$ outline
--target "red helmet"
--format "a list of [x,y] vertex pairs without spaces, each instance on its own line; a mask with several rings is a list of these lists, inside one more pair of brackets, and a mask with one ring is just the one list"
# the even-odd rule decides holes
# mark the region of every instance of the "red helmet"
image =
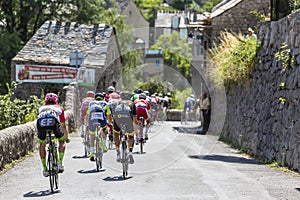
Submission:
[[47,93],[45,97],[45,103],[48,104],[57,104],[58,102],[58,96],[54,93]]

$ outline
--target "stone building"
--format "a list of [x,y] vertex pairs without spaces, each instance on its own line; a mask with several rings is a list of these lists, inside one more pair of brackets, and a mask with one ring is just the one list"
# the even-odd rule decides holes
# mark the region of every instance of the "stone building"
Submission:
[[[132,0],[116,0],[113,2],[117,3],[119,13],[124,16],[124,20],[126,24],[133,27],[133,34],[135,38],[135,44],[132,44],[132,48],[135,49],[145,48],[146,50],[149,46],[149,23],[144,17],[139,9],[136,5]],[[114,0],[106,0],[106,2],[107,8],[112,7],[114,3],[111,2]]]
[[121,58],[115,30],[113,27],[103,24],[89,25],[78,24],[71,22],[46,21],[18,54],[12,60],[12,81],[22,82],[15,92],[16,97],[24,99],[28,99],[32,95],[40,96],[44,93],[51,92],[61,92],[63,97],[63,87],[72,82],[77,82],[80,90],[80,97],[85,96],[85,91],[89,90],[100,91],[105,91],[108,86],[113,84],[117,87],[121,77]]

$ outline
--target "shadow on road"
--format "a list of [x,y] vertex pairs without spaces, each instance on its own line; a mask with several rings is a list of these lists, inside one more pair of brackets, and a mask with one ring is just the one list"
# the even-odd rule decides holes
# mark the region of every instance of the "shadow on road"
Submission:
[[254,165],[261,164],[256,161],[257,160],[243,158],[243,157],[228,156],[218,155],[189,155],[189,158],[196,159],[208,160],[213,161],[218,161],[234,163],[245,164],[256,164]]
[[84,159],[89,158],[84,155],[81,156],[75,155],[71,158],[76,159]]
[[116,176],[112,177],[107,177],[102,180],[107,181],[124,181],[132,178],[132,176],[129,176],[124,179],[123,176]]
[[52,193],[50,189],[46,190],[37,192],[30,191],[30,192],[24,194],[23,197],[40,197],[47,196],[55,194],[60,193],[60,190],[57,190]]
[[95,169],[92,169],[88,170],[82,170],[76,171],[81,174],[85,174],[98,173],[106,171],[104,170],[106,169],[101,169],[98,171]]
[[196,134],[200,135],[204,135],[205,133],[202,132],[202,128],[198,126],[194,127],[189,127],[179,126],[177,127],[172,127],[174,130],[180,133]]

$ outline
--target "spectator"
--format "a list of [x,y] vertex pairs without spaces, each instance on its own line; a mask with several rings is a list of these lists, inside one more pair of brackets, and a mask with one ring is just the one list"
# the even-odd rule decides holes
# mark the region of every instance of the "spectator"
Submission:
[[206,92],[205,91],[202,95],[201,112],[202,110],[203,120],[203,126],[202,133],[205,134],[208,130],[210,122],[211,108],[210,100]]
[[249,33],[246,35],[246,39],[252,38],[256,38],[257,37],[256,34],[255,34],[253,29],[249,27],[247,31]]

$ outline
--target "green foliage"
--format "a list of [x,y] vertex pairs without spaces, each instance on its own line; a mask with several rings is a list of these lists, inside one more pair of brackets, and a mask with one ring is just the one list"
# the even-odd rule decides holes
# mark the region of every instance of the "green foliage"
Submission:
[[186,77],[190,77],[191,75],[190,68],[190,64],[192,57],[191,49],[186,41],[186,40],[180,38],[180,34],[178,32],[174,31],[171,35],[161,35],[158,39],[154,45],[152,45],[150,49],[159,49],[161,48],[164,52],[164,61],[165,65],[172,67],[182,73],[182,75]]
[[34,96],[32,96],[32,101],[28,101],[17,99],[13,99],[13,92],[16,88],[18,84],[12,81],[11,85],[7,84],[8,93],[5,95],[0,95],[0,130],[9,127],[25,123],[30,121],[34,121],[36,119],[37,115],[37,111],[40,105],[42,105],[42,100],[41,100]]
[[284,97],[280,97],[279,99],[280,103],[284,105],[286,103],[286,99]]
[[212,8],[221,2],[223,0],[209,0],[205,1],[202,7],[202,12],[211,12]]
[[275,58],[282,63],[283,70],[285,71],[285,70],[293,65],[294,65],[295,60],[291,53],[291,50],[289,49],[287,44],[285,43],[284,42],[281,46],[279,51],[275,53]]
[[256,55],[257,48],[259,47],[256,37],[252,37],[246,40],[243,35],[234,35],[228,32],[221,32],[221,44],[210,50],[210,54],[213,65],[214,66],[210,72],[210,77],[219,85],[224,83],[227,84],[231,82],[236,82],[240,80],[246,79],[251,77]]
[[289,0],[289,3],[288,1],[290,8],[290,9],[292,12],[296,12],[299,8],[300,10],[300,0]]

